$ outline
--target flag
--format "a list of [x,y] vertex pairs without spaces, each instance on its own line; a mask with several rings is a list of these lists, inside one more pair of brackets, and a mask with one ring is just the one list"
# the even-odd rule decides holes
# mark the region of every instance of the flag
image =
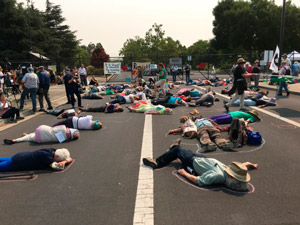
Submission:
[[279,48],[277,44],[276,50],[273,56],[271,64],[269,68],[271,70],[275,73],[278,73],[279,61]]

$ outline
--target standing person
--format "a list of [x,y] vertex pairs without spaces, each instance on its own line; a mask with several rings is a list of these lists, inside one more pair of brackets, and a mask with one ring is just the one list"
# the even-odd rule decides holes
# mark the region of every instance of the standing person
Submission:
[[163,94],[163,96],[166,96],[166,91],[165,93],[164,85],[166,81],[167,75],[166,69],[164,67],[162,63],[160,63],[158,67],[159,69],[159,74],[157,74],[158,76],[158,81],[155,83],[154,88],[153,96],[156,96],[157,88],[159,85],[162,90]]
[[71,104],[71,99],[70,90],[70,86],[68,82],[69,79],[71,75],[70,74],[70,69],[66,68],[65,71],[64,77],[63,77],[65,88],[67,99],[67,103],[65,104]]
[[20,106],[20,110],[22,110],[24,106],[24,101],[27,94],[30,93],[30,94],[32,101],[32,110],[34,114],[36,111],[36,97],[39,81],[39,80],[36,74],[33,71],[35,70],[31,67],[29,67],[27,68],[28,74],[27,72],[22,80],[23,85],[24,83],[24,88],[22,93],[21,96]]
[[177,67],[176,63],[174,63],[171,68],[171,70],[173,78],[173,82],[176,82],[176,78],[178,70],[178,65]]
[[252,73],[254,73],[258,75],[254,76],[254,79],[256,91],[260,90],[259,89],[259,81],[260,75],[259,77],[260,71],[261,69],[259,64],[259,60],[256,60],[254,63],[252,70]]
[[286,61],[286,67],[287,65],[290,69],[292,65],[290,59],[288,59],[286,54],[283,54],[282,57],[283,61]]
[[[281,64],[282,66],[279,72],[279,76],[290,75],[290,69],[287,64],[287,61],[282,61]],[[287,94],[288,97],[290,93],[287,85],[285,79],[284,81],[280,81],[279,84],[279,88],[277,94],[277,95],[281,96],[282,94],[282,88],[284,88]]]
[[186,78],[186,85],[189,85],[190,80],[191,82],[190,77],[190,69],[191,71],[190,66],[189,64],[186,64],[185,68]]
[[78,71],[80,75],[81,84],[86,86],[88,85],[87,82],[87,72],[84,66],[84,64],[81,64],[81,66]]
[[74,75],[74,71],[72,70],[67,69],[66,71],[69,71],[69,74],[66,74],[65,78],[65,82],[69,83],[68,84],[68,89],[70,94],[71,100],[71,104],[74,109],[75,105],[75,100],[74,93],[77,97],[78,105],[78,107],[84,107],[81,104],[81,97],[79,89],[79,77]]
[[245,70],[244,65],[246,62],[243,58],[239,58],[237,62],[238,65],[234,71],[234,82],[233,86],[236,87],[236,93],[235,95],[228,103],[224,104],[224,106],[226,110],[226,112],[229,112],[229,108],[239,97],[240,99],[240,110],[245,110],[244,103],[244,91],[247,90],[247,85],[246,78],[249,78],[256,74],[250,73],[249,73]]
[[40,66],[39,69],[39,96],[40,110],[38,111],[44,111],[43,97],[44,98],[45,96],[45,99],[48,105],[48,110],[52,110],[53,108],[51,104],[51,102],[49,96],[50,78],[49,73],[45,71],[43,66]]
[[[246,62],[245,67],[247,73],[252,73],[252,67],[250,63],[251,62]],[[253,78],[250,77],[248,78],[246,78],[248,88],[252,87],[251,86],[251,79]]]

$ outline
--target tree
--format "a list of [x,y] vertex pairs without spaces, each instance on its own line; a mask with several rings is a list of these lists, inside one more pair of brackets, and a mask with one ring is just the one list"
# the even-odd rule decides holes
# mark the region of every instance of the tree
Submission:
[[101,44],[93,50],[92,53],[90,60],[90,64],[96,68],[103,68],[104,64],[104,62],[108,62],[109,60],[109,55],[105,53],[105,52]]
[[87,65],[86,66],[90,64],[90,54],[89,54],[84,46],[77,46],[76,51],[75,58],[77,59],[75,64],[78,68],[81,64]]

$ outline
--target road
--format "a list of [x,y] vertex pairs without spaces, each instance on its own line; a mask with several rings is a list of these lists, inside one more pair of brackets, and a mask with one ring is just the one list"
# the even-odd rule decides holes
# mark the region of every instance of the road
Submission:
[[[31,181],[1,182],[0,188],[1,224],[106,224],[133,224],[134,214],[137,214],[135,206],[138,183],[143,178],[139,175],[141,152],[142,147],[151,149],[154,157],[161,155],[180,136],[167,135],[168,129],[179,127],[179,117],[190,112],[192,108],[184,107],[175,109],[175,115],[160,115],[151,116],[152,134],[146,145],[143,145],[145,114],[131,113],[126,110],[122,113],[106,114],[92,113],[93,117],[103,122],[104,127],[98,131],[82,131],[79,140],[60,144],[41,144],[22,143],[9,146],[1,145],[1,157],[8,157],[20,151],[32,151],[40,148],[51,147],[58,148],[65,147],[69,149],[75,161],[68,170],[62,173],[53,173],[49,172],[38,175],[37,179]],[[262,122],[251,125],[255,131],[260,131],[264,139],[264,144],[260,148],[247,146],[234,153],[224,152],[219,149],[215,152],[204,155],[215,158],[228,165],[233,161],[248,161],[259,164],[259,168],[250,172],[253,187],[249,193],[237,193],[218,187],[212,190],[195,187],[181,180],[174,172],[178,167],[178,163],[166,168],[153,171],[153,178],[148,181],[153,183],[153,192],[149,191],[154,203],[154,211],[145,218],[145,224],[164,224],[168,225],[185,224],[223,224],[251,225],[256,224],[300,224],[300,200],[299,193],[300,177],[297,173],[300,169],[299,137],[300,133],[300,96],[289,95],[289,98],[282,97],[279,101],[279,106],[265,109],[268,114],[261,112]],[[1,131],[1,139],[21,136],[23,132],[31,132],[40,124],[53,125],[57,120],[54,116],[42,114],[5,130]],[[221,101],[210,108],[203,107],[197,108],[204,117],[224,113],[223,102],[224,97],[220,95]],[[198,141],[185,139],[181,141],[183,147],[197,152],[201,151]],[[83,100],[83,104],[94,106],[105,104],[111,99],[107,97],[102,100]]]

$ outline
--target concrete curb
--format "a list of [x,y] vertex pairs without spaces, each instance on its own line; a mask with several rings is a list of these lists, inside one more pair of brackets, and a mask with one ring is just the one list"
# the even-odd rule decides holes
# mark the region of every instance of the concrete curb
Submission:
[[[259,88],[263,89],[272,90],[276,92],[277,90],[277,85],[276,87],[272,86],[268,87],[269,86],[259,86]],[[296,95],[300,95],[300,92],[292,91],[290,89],[290,93]]]

